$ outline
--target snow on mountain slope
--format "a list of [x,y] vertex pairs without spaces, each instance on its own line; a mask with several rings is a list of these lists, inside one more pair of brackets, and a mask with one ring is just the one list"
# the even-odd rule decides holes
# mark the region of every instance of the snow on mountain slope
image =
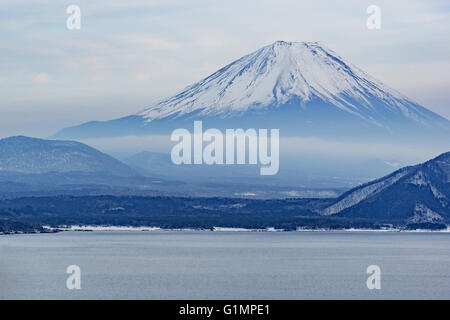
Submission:
[[429,116],[422,108],[409,101],[405,96],[386,86],[324,46],[316,42],[304,42],[298,43],[278,41],[232,63],[206,78],[179,93],[148,108],[138,114],[148,121],[170,117],[181,117],[186,115],[232,117],[250,110],[262,110],[270,106],[278,107],[294,100],[300,101],[303,106],[315,98],[330,103],[338,108],[368,121],[382,125],[376,116],[379,111],[373,101],[383,103],[388,112],[400,113],[405,117],[418,121],[422,121]]
[[339,135],[354,138],[355,134],[378,138],[382,135],[419,136],[436,137],[436,131],[446,134],[450,134],[450,121],[423,107],[383,84],[321,44],[314,42],[289,42],[277,41],[237,60],[204,79],[188,87],[175,95],[150,106],[139,113],[120,118],[102,122],[94,121],[61,130],[53,138],[72,139],[134,135],[168,134],[176,128],[192,126],[192,120],[204,120],[205,127],[226,128],[252,127],[259,128],[279,128],[282,133],[289,136],[306,135],[335,137]]
[[347,215],[373,218],[373,215],[381,216],[397,216],[401,214],[413,217],[411,221],[418,221],[439,220],[439,214],[450,219],[450,151],[422,164],[403,168],[385,177],[352,189],[344,194],[328,207],[320,211],[320,215],[333,215],[343,213]]
[[437,213],[420,203],[415,204],[414,212],[414,216],[408,220],[410,221],[408,222],[415,223],[421,223],[425,222],[434,223],[440,223],[444,221],[443,217]]
[[403,168],[391,175],[384,179],[370,183],[360,188],[358,188],[340,200],[324,210],[322,212],[323,215],[332,215],[340,212],[359,203],[364,200],[379,193],[389,187],[395,183],[403,177],[410,172],[411,168]]

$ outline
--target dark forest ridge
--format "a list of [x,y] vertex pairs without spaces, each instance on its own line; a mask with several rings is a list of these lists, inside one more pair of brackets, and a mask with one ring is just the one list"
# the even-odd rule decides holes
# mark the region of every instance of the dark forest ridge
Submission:
[[193,228],[210,229],[214,227],[267,228],[271,227],[286,230],[295,230],[299,228],[368,228],[377,229],[391,225],[399,227],[438,229],[445,228],[450,222],[450,151],[422,164],[403,168],[385,177],[353,189],[338,198],[324,199],[296,199],[262,200],[219,198],[108,196],[90,196],[76,197],[70,196],[17,198],[0,201],[0,218],[19,222],[57,226],[66,225],[103,225],[148,226],[168,228]]

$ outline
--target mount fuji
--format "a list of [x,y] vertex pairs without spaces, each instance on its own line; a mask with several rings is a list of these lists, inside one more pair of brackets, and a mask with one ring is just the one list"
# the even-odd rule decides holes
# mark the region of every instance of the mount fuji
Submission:
[[137,135],[166,134],[180,127],[191,128],[194,120],[203,120],[204,127],[227,128],[279,128],[281,134],[290,136],[305,135],[358,136],[379,137],[406,136],[429,137],[444,136],[450,133],[450,121],[425,108],[385,85],[323,45],[316,42],[291,42],[277,41],[235,61],[202,80],[186,88],[173,96],[163,100],[135,114],[118,119],[101,122],[95,121],[64,129],[55,134],[55,138],[87,139],[92,138]]

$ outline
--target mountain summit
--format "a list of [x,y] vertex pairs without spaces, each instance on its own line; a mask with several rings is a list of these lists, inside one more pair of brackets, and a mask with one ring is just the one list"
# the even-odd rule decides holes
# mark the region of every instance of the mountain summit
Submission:
[[144,110],[138,114],[148,121],[175,116],[182,116],[194,113],[200,116],[209,116],[218,115],[227,117],[252,110],[262,110],[270,106],[281,106],[296,100],[302,105],[317,99],[327,102],[344,111],[376,123],[378,118],[373,99],[384,102],[388,108],[387,112],[397,113],[418,120],[427,115],[426,111],[410,103],[406,97],[384,85],[357,67],[340,57],[333,51],[316,42],[305,42],[297,43],[278,41],[273,44],[265,47],[236,61],[172,97]]
[[173,96],[157,103],[136,114],[120,119],[104,122],[92,122],[60,131],[56,137],[83,137],[113,135],[163,133],[194,119],[200,119],[207,122],[207,126],[223,127],[233,125],[238,126],[275,127],[283,129],[289,133],[314,133],[328,131],[333,134],[344,131],[351,133],[377,132],[392,133],[417,132],[421,130],[443,130],[450,133],[450,121],[432,112],[385,85],[338,55],[332,50],[316,42],[291,42],[277,41],[237,60]]

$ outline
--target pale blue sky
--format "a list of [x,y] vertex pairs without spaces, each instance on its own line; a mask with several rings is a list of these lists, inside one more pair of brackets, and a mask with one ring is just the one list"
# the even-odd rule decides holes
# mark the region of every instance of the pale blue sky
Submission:
[[[0,137],[21,134],[45,137],[63,127],[91,120],[107,120],[139,111],[157,99],[171,94],[196,81],[238,58],[276,40],[297,41],[319,41],[382,81],[430,109],[450,119],[450,4],[448,0],[436,1],[360,1],[236,0],[218,1],[206,0],[166,1],[110,0],[106,1],[2,0],[0,4]],[[366,25],[366,7],[372,4],[380,5],[382,12],[382,30],[367,30]],[[82,15],[81,30],[69,31],[66,27],[66,7],[71,4],[80,5]]]

